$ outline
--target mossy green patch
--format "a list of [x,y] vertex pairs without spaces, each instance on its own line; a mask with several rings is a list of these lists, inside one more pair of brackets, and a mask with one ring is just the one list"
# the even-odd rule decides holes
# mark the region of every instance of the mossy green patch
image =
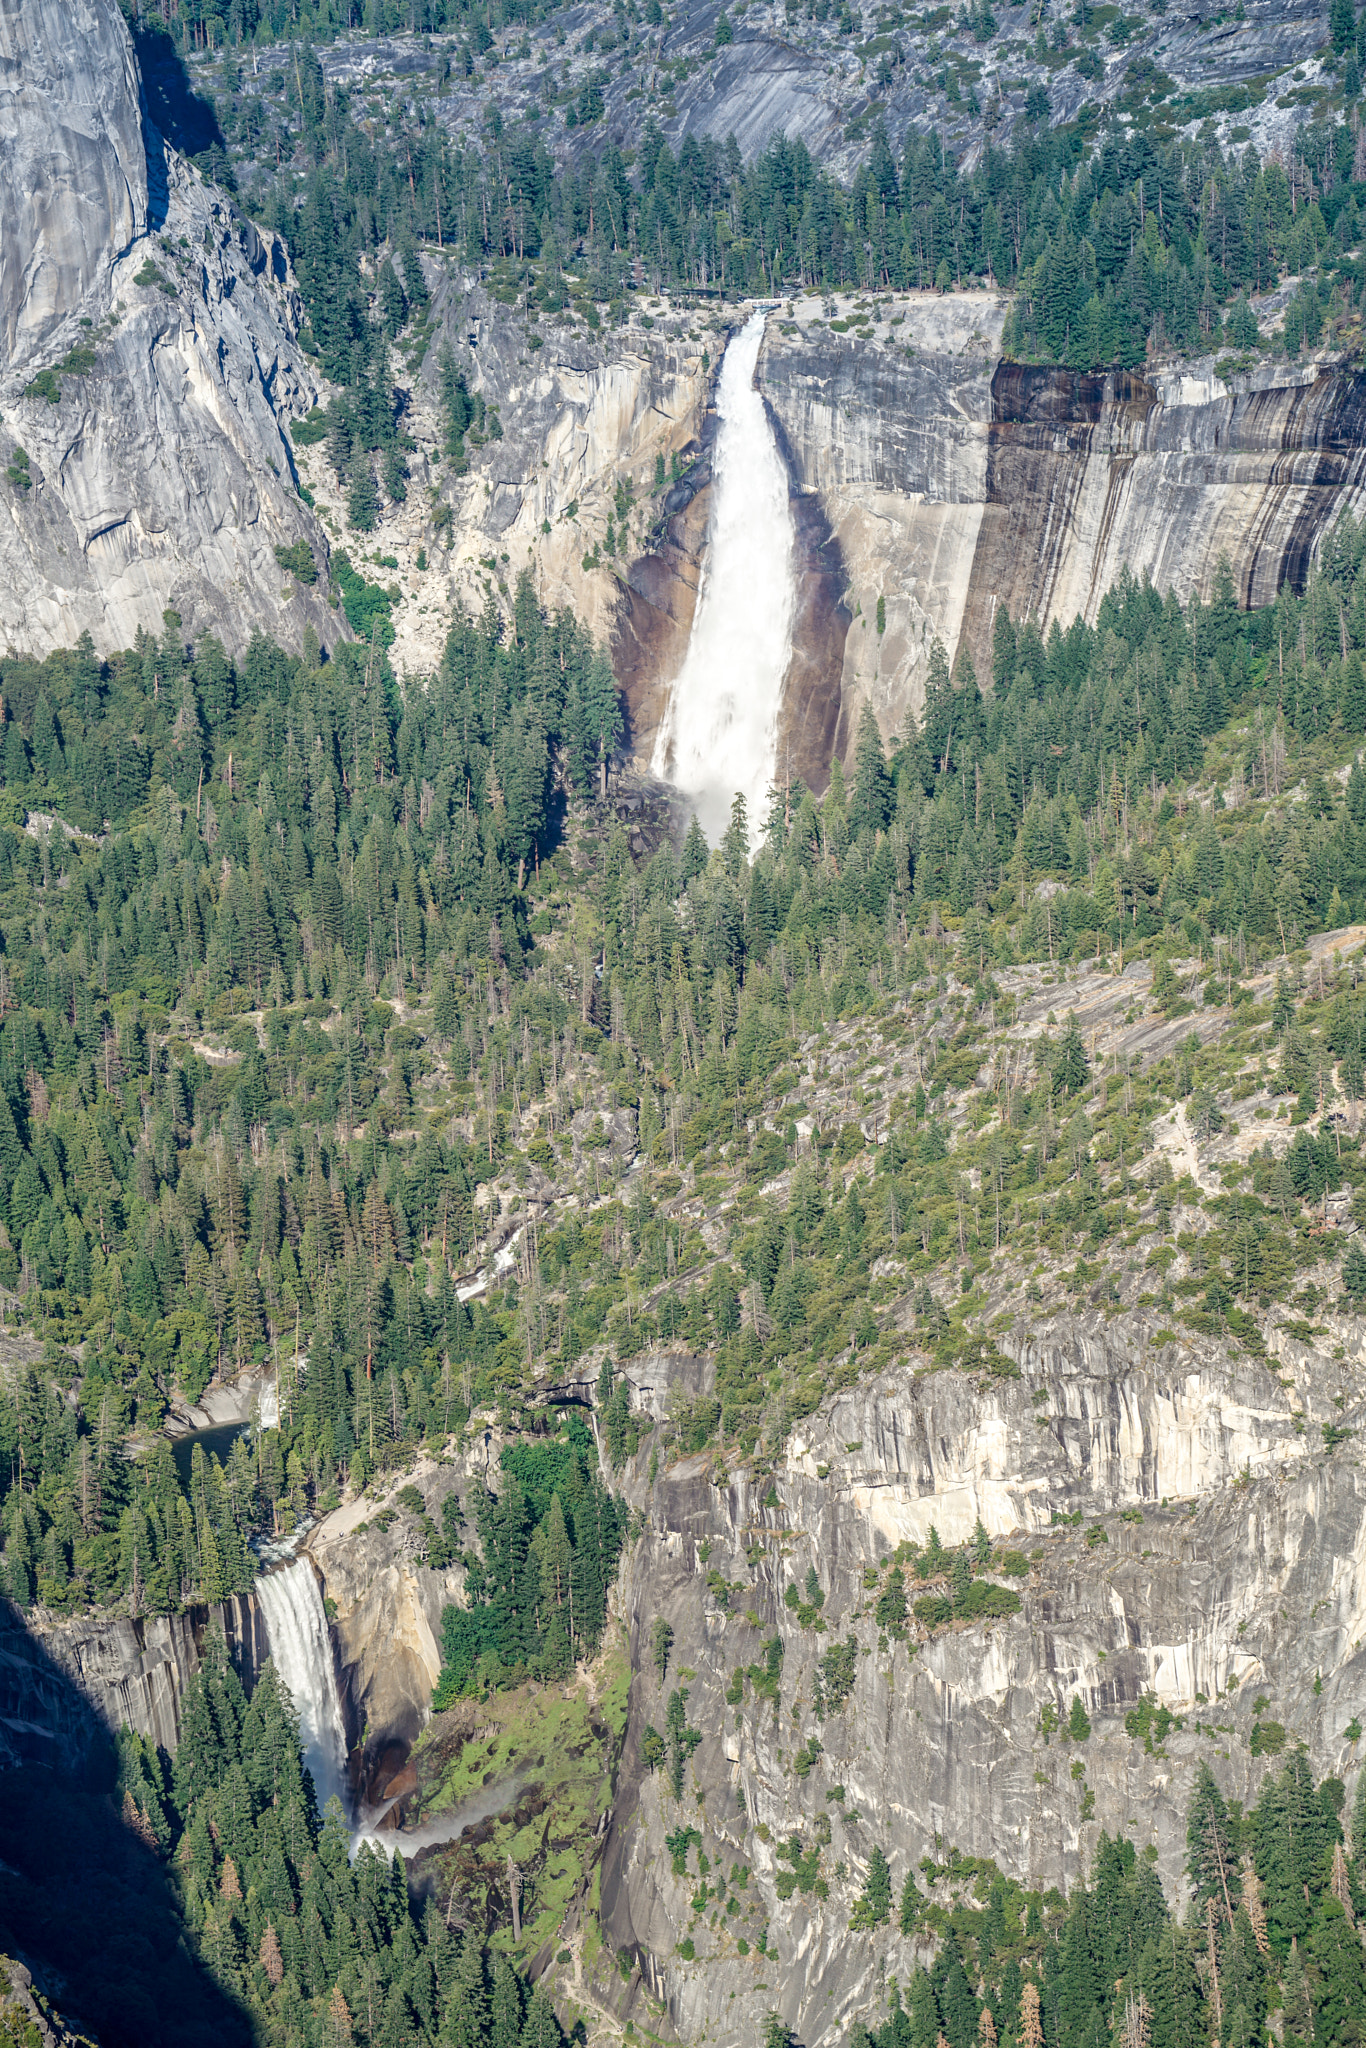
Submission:
[[624,1633],[619,1630],[614,1640],[604,1654],[600,1706],[601,1716],[618,1742],[624,1737],[628,1719],[631,1670]]
[[[611,1769],[624,1727],[629,1668],[620,1644],[614,1644],[597,1676],[596,1698],[583,1683],[568,1690],[523,1688],[491,1699],[477,1710],[488,1716],[477,1738],[462,1737],[457,1714],[435,1717],[417,1749],[421,1818],[453,1811],[506,1783],[509,1809],[475,1827],[449,1854],[492,1896],[502,1897],[509,1855],[522,1875],[522,1949],[530,1953],[554,1935],[570,1903],[581,1892],[596,1859],[595,1829],[611,1797]],[[503,1925],[490,1936],[495,1947],[512,1949],[511,1926]]]

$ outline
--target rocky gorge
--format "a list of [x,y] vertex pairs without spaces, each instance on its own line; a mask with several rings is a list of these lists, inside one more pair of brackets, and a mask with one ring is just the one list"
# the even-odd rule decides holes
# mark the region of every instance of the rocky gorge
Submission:
[[[712,1454],[661,1464],[651,1438],[711,1384],[707,1359],[657,1353],[630,1368],[631,1398],[648,1438],[622,1476],[640,1522],[616,1603],[632,1676],[624,1736],[607,1750],[611,1808],[597,1845],[602,1934],[630,1977],[588,1965],[580,1993],[681,2038],[743,2039],[774,2002],[803,2041],[837,2040],[924,1956],[923,1936],[851,1936],[846,1921],[876,1843],[897,1874],[979,1858],[1039,1891],[1080,1879],[1104,1830],[1150,1846],[1169,1894],[1185,1885],[1185,1808],[1202,1758],[1228,1795],[1249,1801],[1282,1743],[1303,1743],[1318,1775],[1355,1770],[1366,1622],[1366,1494],[1350,1440],[1361,1421],[1350,1365],[1287,1338],[1269,1363],[1238,1361],[1217,1345],[1177,1343],[1142,1317],[1049,1318],[1004,1345],[1005,1368],[990,1377],[904,1368],[828,1398],[765,1475],[718,1466]],[[307,1545],[326,1592],[359,1795],[389,1805],[393,1842],[439,1840],[446,1715],[428,1724],[443,1605],[462,1599],[462,1576],[427,1570],[395,1481],[326,1520]],[[176,1706],[207,1628],[221,1628],[247,1681],[268,1651],[255,1601],[179,1620],[66,1625],[43,1642],[110,1726],[125,1722],[175,1750]],[[934,1538],[951,1547],[989,1536],[988,1578],[1019,1590],[1020,1613],[979,1623],[887,1630],[874,1615],[893,1561]],[[686,1685],[688,1725],[700,1734],[679,1801],[645,1755],[646,1728],[663,1720],[664,1694],[649,1639],[663,1616],[674,1630],[667,1683]],[[447,1493],[498,1482],[496,1427],[401,1476],[436,1516]],[[740,1917],[707,1924],[692,1876],[670,1872],[672,1831],[691,1826],[712,1866],[745,1870]],[[778,1848],[795,1837],[820,1853],[821,1895],[783,1893]],[[1086,1740],[1066,1738],[1072,1701],[1085,1708]],[[779,1644],[780,1689],[757,1682]],[[1344,1448],[1322,1459],[1324,1423],[1340,1432]],[[790,1595],[819,1581],[820,1611]],[[830,1653],[846,1650],[843,1680],[832,1684]]]
[[[821,788],[833,753],[846,754],[864,702],[891,737],[919,711],[933,642],[987,674],[995,606],[1047,624],[1090,617],[1123,567],[1185,598],[1227,557],[1243,604],[1267,604],[1285,580],[1298,588],[1337,514],[1358,505],[1365,463],[1358,375],[1336,356],[1234,369],[1211,358],[1103,376],[1013,364],[1001,356],[1006,294],[936,292],[774,301],[757,376],[788,467],[801,552],[793,659],[784,695],[780,754],[790,772]],[[5,457],[21,448],[31,481],[6,493],[2,634],[12,648],[41,653],[86,631],[106,653],[176,609],[188,638],[213,630],[234,650],[263,624],[296,645],[310,628],[325,647],[349,631],[328,593],[328,551],[345,537],[345,500],[321,450],[296,444],[288,428],[329,394],[300,337],[301,311],[284,242],[257,227],[164,141],[141,108],[136,64],[122,23],[97,8],[77,54],[36,9],[13,3],[4,17],[15,133],[3,268]],[[375,556],[395,560],[395,662],[420,675],[439,659],[451,605],[501,601],[524,566],[549,604],[566,603],[608,641],[631,714],[630,749],[644,765],[685,649],[706,549],[713,382],[743,309],[639,308],[617,332],[539,329],[448,256],[423,258],[433,297],[407,403],[413,488],[380,516]],[[449,353],[499,423],[460,475],[441,461],[440,363]],[[302,541],[324,580],[290,576],[275,559]]]
[[[57,843],[58,742],[5,751],[0,1257],[25,1332],[1,1358],[0,1764],[18,1785],[70,1777],[166,1886],[169,1953],[187,1900],[206,1966],[288,2035],[303,1888],[366,1843],[403,1851],[426,1940],[493,1973],[512,1954],[594,2040],[850,2042],[937,1953],[954,1910],[1008,1879],[1060,1917],[1121,1836],[1182,1918],[1194,1902],[1185,1819],[1205,1765],[1238,1814],[1292,1758],[1344,1798],[1362,1779],[1366,1553],[1362,1110],[1366,710],[1282,705],[1267,619],[1217,621],[1251,681],[1177,756],[1109,755],[1122,803],[1053,778],[1051,728],[1035,775],[983,816],[981,761],[879,753],[913,731],[939,654],[989,687],[997,614],[1064,628],[1130,577],[1182,601],[1086,659],[1181,688],[1222,561],[1245,611],[1306,586],[1325,537],[1366,491],[1366,390],[1353,348],[1149,359],[1097,372],[1013,359],[1002,290],[774,292],[751,327],[757,388],[791,510],[792,652],[772,732],[773,780],[831,794],[760,849],[684,841],[688,805],[650,773],[704,588],[721,467],[720,363],[756,307],[711,288],[533,310],[531,280],[430,245],[362,260],[365,291],[409,293],[385,338],[402,475],[367,525],[352,516],[347,387],[325,376],[289,244],[158,132],[124,20],[101,0],[0,0],[0,640],[6,665],[89,637],[99,655],[157,636],[212,785],[158,776],[146,812]],[[268,1774],[195,1730],[220,1640],[247,1693],[279,1707],[277,1757],[328,1719],[338,1795],[324,1839],[302,1795],[286,1871]],[[574,779],[525,706],[567,697],[565,661],[612,687],[621,688],[623,743]],[[783,115],[841,159],[854,104],[776,56],[750,91],[754,143]],[[262,635],[292,722],[283,772],[272,691],[199,707],[192,648]],[[308,2026],[344,2040],[376,1985],[309,1926]],[[732,119],[749,44],[720,41],[718,105],[681,92],[678,132]],[[247,1425],[220,1468],[184,1484],[184,1438]],[[1230,23],[1225,84],[1268,55],[1274,22]],[[926,1912],[857,1917],[878,1865]],[[1218,22],[1151,29],[1197,64]],[[304,1614],[280,1708],[287,1574]],[[166,694],[147,642],[124,696]],[[373,613],[348,624],[343,589],[364,571]],[[1311,9],[1294,7],[1284,47],[1314,49]],[[344,44],[327,81],[365,72]],[[409,1910],[397,1865],[384,1910]]]

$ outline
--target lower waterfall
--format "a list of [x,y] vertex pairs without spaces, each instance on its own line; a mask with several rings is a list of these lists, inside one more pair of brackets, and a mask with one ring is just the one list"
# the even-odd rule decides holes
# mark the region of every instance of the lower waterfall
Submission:
[[758,310],[728,346],[718,381],[716,405],[720,421],[713,466],[714,493],[705,563],[689,645],[653,750],[652,771],[672,781],[692,798],[700,824],[713,845],[725,829],[737,790],[747,798],[751,842],[756,841],[775,776],[778,720],[783,685],[790,658],[794,608],[794,528],[785,469],[767,413],[754,379],[766,316]]
[[287,1688],[298,1714],[305,1762],[312,1774],[320,1813],[334,1794],[350,1815],[346,1738],[336,1681],[333,1652],[320,1590],[311,1564],[306,1557],[257,1579],[256,1588],[277,1673]]

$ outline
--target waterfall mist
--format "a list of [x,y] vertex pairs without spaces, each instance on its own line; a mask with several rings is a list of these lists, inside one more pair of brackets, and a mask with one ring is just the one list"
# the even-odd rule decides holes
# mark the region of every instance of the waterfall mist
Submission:
[[713,465],[713,500],[706,557],[689,646],[656,741],[651,768],[692,797],[700,824],[713,845],[724,830],[737,789],[747,798],[752,842],[757,836],[775,774],[778,715],[790,655],[794,607],[794,533],[786,472],[754,375],[766,319],[757,311],[727,348],[717,387],[718,430]]
[[320,1812],[335,1793],[350,1814],[346,1739],[335,1675],[333,1653],[322,1598],[311,1562],[301,1559],[256,1580],[256,1588],[277,1673],[287,1687],[299,1717],[304,1759],[313,1776]]

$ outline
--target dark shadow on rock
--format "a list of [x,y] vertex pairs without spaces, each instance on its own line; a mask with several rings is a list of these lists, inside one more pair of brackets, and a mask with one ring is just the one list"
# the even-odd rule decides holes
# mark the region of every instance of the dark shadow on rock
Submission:
[[629,749],[642,751],[653,740],[667,708],[669,688],[686,655],[700,584],[711,509],[712,456],[717,424],[714,407],[708,407],[699,438],[686,449],[689,471],[666,490],[647,550],[628,564],[623,575],[612,644],[613,667],[626,704]]
[[796,480],[801,471],[781,419],[769,399],[764,404],[788,477],[795,538],[794,563],[795,600],[791,657],[784,682],[775,773],[779,785],[799,778],[819,796],[827,788],[830,765],[836,753],[845,754],[853,737],[843,729],[842,672],[851,614],[843,602],[845,575],[842,552],[817,492],[800,489]]
[[224,139],[212,100],[196,92],[175,37],[159,18],[144,13],[141,19],[128,23],[142,79],[147,112],[158,130],[181,154],[194,158],[214,148],[225,150]]
[[109,1736],[91,1705],[52,1659],[11,1602],[0,1599],[0,1947],[23,1960],[71,2023],[91,2033],[106,2048],[247,2048],[253,2033],[246,2014],[207,1977],[188,1952],[185,1928],[163,1860],[122,1819],[115,1800],[115,1757]]
[[147,223],[149,232],[158,231],[164,225],[169,209],[169,173],[165,141],[161,133],[144,113],[143,124],[143,137],[148,179],[148,204]]

